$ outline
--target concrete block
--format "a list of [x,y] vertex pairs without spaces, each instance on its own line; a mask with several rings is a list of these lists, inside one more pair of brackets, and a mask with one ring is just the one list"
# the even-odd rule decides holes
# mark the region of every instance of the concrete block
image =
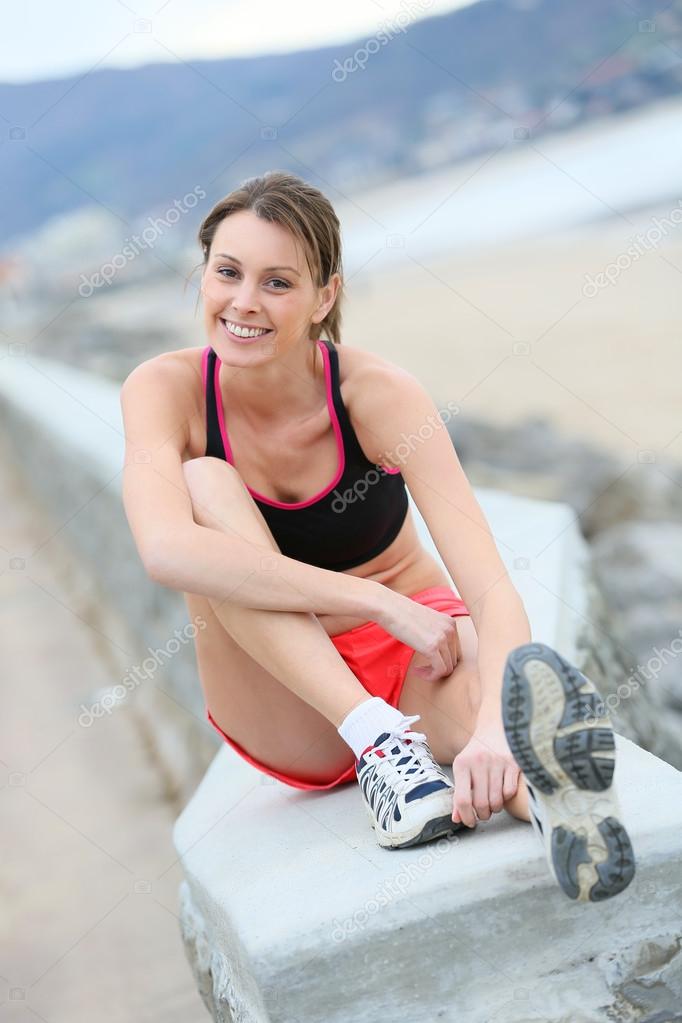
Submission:
[[682,938],[682,774],[617,734],[615,784],[637,859],[637,876],[623,894],[602,904],[577,904],[566,898],[551,877],[543,851],[530,826],[503,811],[450,838],[403,850],[383,850],[377,845],[354,783],[323,793],[297,791],[258,772],[226,748],[217,756],[174,829],[174,842],[186,876],[179,890],[184,939],[204,999],[215,1019],[243,1023],[360,1023],[378,1018],[489,1023],[638,1020],[638,998],[650,996],[655,1007],[673,1010],[682,977],[679,949]]

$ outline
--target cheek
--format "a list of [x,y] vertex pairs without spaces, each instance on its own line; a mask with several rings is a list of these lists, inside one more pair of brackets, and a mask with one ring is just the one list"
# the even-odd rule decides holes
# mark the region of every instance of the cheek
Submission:
[[211,308],[215,305],[223,305],[223,296],[220,286],[211,281],[208,281],[203,284],[202,289],[205,305],[207,308]]
[[303,297],[300,292],[296,292],[279,295],[276,302],[269,303],[269,307],[272,313],[273,317],[299,319],[306,316],[308,308],[306,301]]

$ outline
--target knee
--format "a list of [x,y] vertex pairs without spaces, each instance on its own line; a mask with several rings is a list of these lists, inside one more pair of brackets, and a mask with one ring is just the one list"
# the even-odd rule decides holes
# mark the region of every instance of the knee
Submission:
[[[194,519],[198,524],[220,530],[236,528],[243,537],[272,548],[279,553],[281,552],[260,509],[256,505],[241,477],[232,464],[213,456],[203,456],[183,462],[183,473],[191,499]],[[225,511],[229,506],[229,526],[225,520]]]
[[186,460],[182,465],[185,482],[192,497],[205,497],[215,490],[216,486],[239,488],[243,488],[242,481],[234,466],[222,459],[212,456],[202,456]]
[[211,456],[203,456],[185,461],[182,466],[184,478],[191,501],[194,520],[200,525],[219,529],[223,528],[221,509],[238,507],[247,493],[239,475],[232,465],[221,459]]

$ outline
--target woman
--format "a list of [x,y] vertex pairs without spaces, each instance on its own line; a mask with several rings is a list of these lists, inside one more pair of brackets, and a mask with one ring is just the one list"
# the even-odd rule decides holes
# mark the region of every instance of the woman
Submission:
[[[127,442],[124,506],[142,560],[151,579],[184,593],[191,617],[207,621],[196,637],[197,662],[209,721],[238,753],[265,773],[301,789],[329,789],[357,777],[378,842],[389,849],[414,845],[487,819],[502,808],[539,828],[571,780],[558,768],[548,789],[544,765],[527,756],[533,718],[518,719],[518,680],[526,680],[530,703],[536,682],[508,655],[534,653],[565,689],[578,673],[549,649],[530,643],[529,622],[433,401],[412,375],[363,349],[340,344],[342,273],[339,221],[324,194],[292,174],[274,172],[247,181],[215,206],[198,230],[203,256],[201,288],[207,345],[162,354],[141,364],[126,378],[121,395]],[[408,509],[406,483],[463,598],[452,589],[439,564],[421,546]],[[569,895],[585,899],[598,884],[597,871],[588,885],[577,886],[574,872],[557,863],[548,843],[555,821],[544,837],[551,870]],[[612,734],[604,717],[584,727],[599,729],[613,771]],[[514,686],[505,723],[516,750],[512,756],[502,715],[502,680]],[[453,763],[454,788],[440,765]],[[545,797],[532,791],[529,781],[544,787]],[[423,733],[409,728],[421,718]],[[587,695],[572,710],[582,711]]]

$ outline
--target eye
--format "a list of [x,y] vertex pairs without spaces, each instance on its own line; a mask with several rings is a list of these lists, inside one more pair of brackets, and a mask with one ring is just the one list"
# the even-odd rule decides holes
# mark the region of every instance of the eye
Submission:
[[[276,287],[275,290],[284,290],[290,288],[290,284],[285,280],[277,278],[272,278],[270,283],[276,283],[283,286],[281,287]],[[230,276],[226,279],[233,279],[231,275],[237,272],[233,268],[229,267],[217,267],[217,273],[222,276],[225,270]]]

